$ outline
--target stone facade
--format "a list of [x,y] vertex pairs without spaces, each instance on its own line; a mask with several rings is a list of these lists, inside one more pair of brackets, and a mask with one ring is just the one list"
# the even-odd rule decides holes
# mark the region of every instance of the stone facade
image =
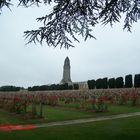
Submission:
[[75,82],[72,84],[78,84],[79,86],[80,91],[82,89],[88,89],[88,86],[87,81],[83,81],[81,82]]
[[87,81],[83,81],[85,82],[78,82],[79,88],[80,89],[88,89],[88,86]]
[[78,84],[79,85],[79,89],[88,89],[88,86],[87,81],[79,82],[72,82],[71,77],[70,71],[71,67],[70,65],[70,61],[68,57],[67,56],[64,62],[63,71],[63,77],[60,83],[61,84],[68,83],[69,85]]
[[63,71],[63,77],[60,83],[60,84],[69,83],[67,84],[72,84],[70,72],[71,67],[70,66],[70,61],[68,57],[67,56],[64,62]]

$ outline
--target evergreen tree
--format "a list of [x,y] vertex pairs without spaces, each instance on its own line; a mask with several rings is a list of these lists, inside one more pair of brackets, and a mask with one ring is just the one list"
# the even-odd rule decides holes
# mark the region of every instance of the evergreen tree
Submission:
[[102,81],[102,85],[103,89],[107,89],[108,87],[108,79],[107,78],[103,78]]
[[12,86],[6,85],[8,86],[2,86],[0,87],[0,91],[20,91],[21,88],[20,87]]
[[115,78],[111,78],[108,80],[108,84],[109,88],[115,88]]
[[68,87],[69,90],[72,90],[73,88],[72,84],[71,86],[70,84]]
[[87,81],[88,85],[89,90],[90,89],[94,89],[96,85],[96,81],[94,80],[89,80]]
[[79,89],[79,85],[78,84],[74,84],[73,87],[73,89],[78,90]]
[[124,86],[123,77],[119,77],[117,78],[116,79],[115,84],[116,88],[123,88]]
[[131,88],[133,86],[132,79],[132,75],[126,75],[125,78],[125,87],[127,88]]
[[99,89],[103,88],[102,79],[100,79],[100,78],[96,80],[96,88]]
[[92,89],[92,84],[91,80],[89,80],[87,81],[88,85],[88,88],[91,89]]
[[136,74],[134,78],[134,86],[137,87],[135,88],[140,87],[140,74]]
[[[23,32],[25,33],[25,37],[29,39],[28,43],[34,42],[34,43],[38,42],[42,44],[44,40],[48,45],[49,46],[53,46],[55,47],[59,45],[61,47],[70,48],[68,47],[73,47],[72,42],[72,40],[76,41],[80,42],[79,41],[76,37],[76,35],[81,35],[86,40],[89,38],[95,38],[92,34],[93,27],[94,27],[99,24],[105,24],[103,25],[110,24],[111,26],[116,22],[118,22],[122,19],[120,18],[124,19],[124,28],[131,32],[131,27],[133,23],[137,22],[140,18],[140,1],[138,0],[17,0],[19,1],[18,6],[22,6],[27,7],[34,5],[41,6],[41,4],[43,4],[47,6],[54,6],[52,11],[39,18],[37,18],[37,21],[42,22],[43,26],[37,29]],[[4,7],[8,7],[9,8],[12,4],[13,6],[12,0],[1,0],[0,3],[0,13]]]

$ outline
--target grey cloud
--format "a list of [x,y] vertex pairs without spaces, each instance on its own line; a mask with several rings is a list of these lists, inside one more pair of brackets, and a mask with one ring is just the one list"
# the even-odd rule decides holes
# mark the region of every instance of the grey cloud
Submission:
[[28,87],[28,86],[45,84],[54,83],[59,83],[62,78],[62,73],[64,60],[66,56],[69,56],[71,64],[71,73],[72,81],[82,81],[90,79],[95,79],[105,77],[112,77],[123,76],[127,74],[135,74],[140,73],[140,67],[139,63],[140,55],[140,46],[139,39],[140,29],[139,31],[140,22],[136,23],[133,28],[132,33],[127,32],[122,30],[122,24],[117,24],[112,28],[108,26],[106,27],[99,26],[94,29],[93,33],[97,38],[97,40],[91,39],[92,40],[83,41],[83,38],[80,38],[81,43],[73,42],[76,48],[72,48],[68,50],[56,48],[49,48],[45,43],[43,46],[32,44],[25,46],[26,42],[23,37],[23,31],[34,28],[39,27],[40,23],[36,23],[35,18],[40,16],[46,14],[46,10],[44,6],[44,8],[31,8],[27,9],[23,8],[13,8],[13,12],[5,11],[3,13],[0,17],[1,21],[0,26],[0,86],[9,84]]

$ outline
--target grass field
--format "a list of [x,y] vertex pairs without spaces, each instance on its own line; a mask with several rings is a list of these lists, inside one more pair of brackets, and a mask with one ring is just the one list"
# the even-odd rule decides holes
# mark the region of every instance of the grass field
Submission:
[[6,112],[7,111],[0,110],[0,123],[3,124],[7,124],[11,123],[18,124],[37,123],[51,122],[55,121],[59,121],[70,120],[84,118],[96,117],[103,116],[111,115],[125,113],[134,112],[138,112],[140,111],[140,107],[138,106],[133,107],[128,105],[121,106],[117,105],[109,105],[108,112],[96,113],[91,111],[75,110],[77,109],[67,108],[46,106],[45,105],[43,109],[44,114],[44,118],[42,119],[25,119],[21,118],[21,116],[14,114]]
[[[76,125],[56,126],[45,128],[39,128],[31,130],[27,130],[7,131],[0,131],[0,140],[86,140],[133,140],[131,139],[136,140],[140,139],[140,116],[136,116],[138,117],[133,117],[120,119],[104,121],[89,123],[85,123]],[[109,105],[108,112],[97,113],[90,111],[78,110],[70,108],[62,107],[58,107],[44,106],[44,119],[24,119],[20,116],[15,114],[6,112],[7,111],[0,110],[0,124],[21,124],[38,123],[69,120],[75,119],[86,118],[96,117],[103,116],[119,114],[133,112],[139,112],[140,110],[140,106],[137,106],[133,107],[129,105],[121,105],[123,106],[115,105]]]
[[89,123],[74,125],[62,126],[43,128],[35,129],[31,130],[17,131],[9,131],[4,132],[0,131],[0,140],[139,140],[140,138],[140,117],[132,117],[128,118],[118,119],[114,120],[104,121]]

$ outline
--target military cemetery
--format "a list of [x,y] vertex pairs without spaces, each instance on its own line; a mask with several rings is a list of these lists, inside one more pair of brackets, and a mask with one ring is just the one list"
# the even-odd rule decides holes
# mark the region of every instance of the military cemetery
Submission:
[[[26,133],[26,131],[34,132],[41,128],[54,129],[50,126],[62,127],[76,125],[76,127],[82,126],[86,123],[86,125],[98,124],[98,119],[104,123],[108,123],[104,120],[108,119],[109,122],[115,121],[114,118],[121,118],[120,122],[126,119],[129,124],[129,119],[137,118],[140,114],[139,110],[140,102],[140,78],[139,74],[135,75],[134,84],[133,84],[131,75],[127,75],[125,79],[125,85],[122,81],[122,86],[120,81],[117,85],[117,78],[115,79],[115,83],[110,82],[114,80],[105,78],[97,80],[89,80],[85,82],[72,82],[71,77],[71,73],[70,58],[66,57],[63,68],[63,75],[62,79],[58,84],[54,85],[50,85],[34,87],[30,87],[27,89],[21,89],[17,87],[10,88],[16,91],[11,91],[6,87],[1,87],[0,98],[0,133],[8,133],[12,131],[20,134],[21,132]],[[45,138],[48,136],[43,134],[43,137]],[[62,140],[65,136],[61,138]]]
[[139,40],[140,28],[140,0],[19,0],[15,1],[11,0],[2,0],[0,3],[0,78],[0,140],[139,140],[140,138],[140,45]]

